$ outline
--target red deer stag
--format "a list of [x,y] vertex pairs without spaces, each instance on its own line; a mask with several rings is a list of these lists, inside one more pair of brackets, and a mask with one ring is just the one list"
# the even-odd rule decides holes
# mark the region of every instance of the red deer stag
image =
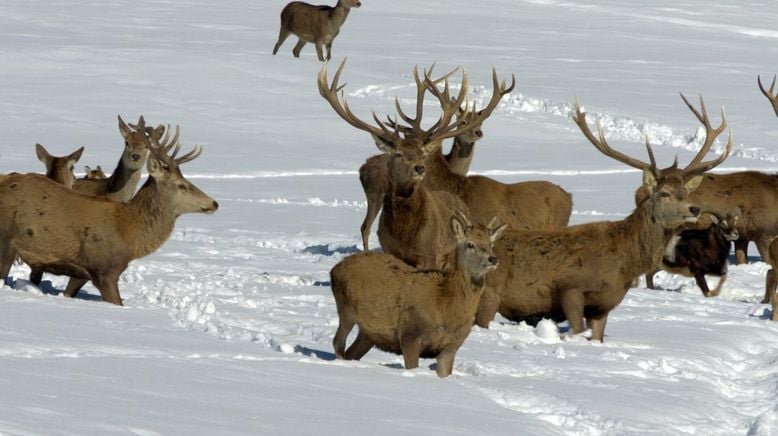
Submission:
[[[154,144],[146,144],[153,155],[147,162],[149,178],[137,194],[127,204],[78,194],[40,175],[11,173],[0,177],[0,280],[7,279],[15,253],[31,267],[74,278],[68,285],[65,295],[71,297],[76,293],[69,287],[75,282],[91,280],[99,291],[104,301],[122,305],[117,280],[130,261],[152,253],[168,239],[180,214],[196,212],[213,213],[219,207],[216,202],[184,178],[178,166],[198,157],[202,149],[198,146],[184,156],[176,157],[181,146],[176,142],[162,146],[155,137],[150,137]],[[139,131],[145,130],[141,119]]]
[[462,86],[456,99],[452,100],[447,89],[445,93],[439,93],[439,99],[443,110],[439,119],[428,129],[421,128],[424,94],[435,83],[447,78],[431,80],[427,71],[423,82],[419,77],[418,71],[414,69],[418,90],[416,119],[408,117],[400,110],[399,114],[411,123],[411,127],[401,129],[396,124],[392,128],[374,116],[376,127],[357,118],[351,111],[342,94],[338,98],[338,92],[342,89],[338,85],[339,78],[345,65],[345,60],[339,67],[330,86],[327,76],[327,63],[322,67],[318,79],[319,92],[330,104],[339,116],[351,125],[372,134],[378,146],[390,156],[387,163],[389,184],[379,225],[379,238],[384,251],[420,268],[445,269],[450,265],[448,261],[455,247],[456,241],[447,224],[456,212],[467,210],[466,206],[456,197],[446,192],[431,191],[420,184],[427,171],[424,157],[437,150],[443,139],[456,136],[482,122],[497,105],[506,88],[505,82],[500,85],[494,73],[495,92],[486,107],[480,111],[468,111],[460,116],[459,121],[453,119],[456,112],[461,106],[467,94],[467,75],[463,72]]
[[650,271],[660,262],[668,242],[680,225],[697,220],[701,209],[687,197],[699,184],[703,173],[723,162],[730,153],[732,145],[731,135],[724,154],[706,163],[703,158],[708,153],[712,137],[685,168],[679,169],[676,163],[664,170],[657,167],[648,137],[646,141],[650,164],[626,155],[611,148],[607,143],[598,119],[599,137],[592,133],[580,108],[577,103],[574,120],[587,139],[603,154],[627,165],[643,171],[643,184],[647,193],[645,200],[623,221],[587,223],[553,231],[507,231],[496,245],[495,253],[501,260],[499,268],[487,278],[487,286],[477,317],[477,324],[486,328],[497,311],[510,320],[535,322],[544,317],[559,320],[566,319],[570,322],[571,334],[581,334],[586,327],[592,330],[592,340],[603,341],[608,314],[620,303],[636,278]]
[[48,153],[44,146],[40,144],[36,144],[36,154],[38,158],[46,167],[46,177],[70,189],[75,181],[73,170],[75,164],[80,158],[85,147],[81,147],[77,150],[69,155],[60,157],[54,156]]
[[[740,208],[742,215],[737,227],[740,238],[735,243],[736,264],[743,264],[747,262],[747,248],[749,240],[754,242],[763,260],[770,263],[769,246],[772,239],[778,235],[778,175],[770,174],[754,171],[744,171],[725,174],[707,174],[691,200],[706,204],[717,210],[729,210]],[[758,85],[761,91],[769,101],[777,117],[778,115],[778,96],[774,95],[775,76],[768,90],[764,87],[758,75]]]
[[[455,267],[447,273],[417,270],[391,255],[369,252],[357,253],[342,260],[331,271],[331,285],[338,312],[339,326],[332,342],[338,359],[358,360],[374,346],[382,350],[403,355],[406,369],[417,368],[420,357],[437,359],[437,375],[444,378],[452,373],[455,354],[471,331],[474,317],[487,273],[497,266],[498,260],[493,253],[493,244],[505,228],[492,225],[485,231],[479,226],[474,227],[462,216],[454,216],[450,224],[457,241]],[[359,335],[347,350],[346,338],[355,324],[359,326]]]
[[299,57],[301,51],[306,43],[315,43],[318,60],[324,62],[323,50],[325,46],[327,50],[326,60],[330,60],[332,43],[334,39],[339,33],[341,27],[347,18],[352,7],[358,8],[362,3],[358,0],[338,0],[337,6],[333,7],[322,5],[313,5],[299,1],[294,1],[286,5],[281,13],[281,25],[278,40],[273,49],[273,56],[277,53],[280,47],[290,34],[298,36],[298,41],[292,51],[295,57]]

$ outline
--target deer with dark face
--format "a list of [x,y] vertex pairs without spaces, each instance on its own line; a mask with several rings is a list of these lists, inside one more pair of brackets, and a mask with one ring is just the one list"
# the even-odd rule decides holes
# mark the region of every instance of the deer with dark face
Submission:
[[[330,272],[332,290],[338,312],[339,326],[332,342],[338,359],[358,360],[374,347],[386,351],[403,355],[405,369],[417,368],[420,357],[437,358],[437,375],[444,378],[452,373],[455,354],[470,332],[487,273],[497,267],[498,261],[493,252],[494,241],[498,239],[505,226],[498,226],[494,223],[486,229],[472,225],[462,214],[451,218],[450,227],[457,240],[454,267],[448,272],[425,271],[413,268],[395,257],[380,253],[366,252],[354,254],[339,262]],[[359,334],[353,343],[346,349],[347,336],[354,326],[359,325]]]
[[[736,227],[740,212],[738,208],[724,216],[713,212],[710,217],[711,223],[707,228],[684,228],[671,239],[665,251],[660,268],[671,273],[694,278],[705,297],[718,296],[726,279],[728,270],[728,259],[732,244],[739,236]],[[711,291],[708,286],[705,275],[711,275],[721,277],[715,289]],[[646,274],[647,287],[654,289],[653,276],[658,270]]]
[[342,96],[338,97],[339,88],[338,81],[345,63],[340,65],[330,86],[327,76],[326,62],[317,78],[320,92],[342,119],[353,126],[371,133],[380,149],[388,156],[387,164],[388,188],[384,199],[378,234],[383,249],[416,267],[432,269],[447,269],[450,265],[450,256],[457,242],[448,223],[458,211],[467,211],[466,205],[458,198],[450,193],[430,190],[421,183],[427,173],[426,156],[438,150],[441,140],[458,135],[483,121],[498,104],[505,86],[495,82],[497,87],[488,105],[481,111],[470,111],[455,120],[454,115],[461,106],[467,94],[467,76],[463,74],[463,83],[458,96],[453,100],[447,91],[438,96],[443,110],[439,119],[428,130],[421,127],[424,95],[430,87],[447,78],[450,74],[433,81],[426,70],[423,82],[415,68],[413,73],[417,84],[417,108],[416,117],[412,119],[400,111],[400,115],[411,121],[411,127],[402,128],[379,121],[375,115],[375,126],[358,119],[351,111]]
[[[156,137],[142,136],[152,155],[147,164],[149,175],[147,182],[129,202],[117,202],[76,193],[40,175],[11,173],[0,177],[0,281],[7,278],[16,252],[30,267],[72,277],[64,294],[71,298],[84,282],[91,280],[105,301],[122,305],[117,280],[130,261],[152,253],[164,243],[172,232],[176,220],[181,214],[194,212],[213,213],[219,207],[216,202],[184,178],[178,166],[199,156],[202,149],[198,147],[183,156],[176,157],[181,147],[177,141],[160,144]],[[137,127],[141,132],[145,130],[142,119]]]
[[73,171],[75,163],[79,160],[85,147],[81,147],[77,150],[69,155],[60,157],[54,156],[48,153],[44,146],[40,144],[36,144],[36,154],[38,158],[46,167],[46,177],[70,189],[75,181],[75,176]]
[[[486,327],[497,311],[510,320],[535,322],[542,318],[570,321],[571,334],[581,334],[587,327],[592,333],[591,339],[602,341],[609,313],[620,303],[637,277],[650,271],[660,262],[669,241],[681,224],[697,221],[701,206],[689,200],[689,195],[701,182],[702,174],[724,161],[732,149],[731,134],[724,154],[711,161],[703,161],[714,140],[710,138],[686,168],[678,168],[677,162],[668,168],[658,169],[648,138],[646,142],[650,162],[645,162],[616,151],[607,144],[602,127],[598,121],[599,135],[592,134],[581,108],[576,104],[574,120],[587,139],[603,154],[627,165],[643,171],[643,185],[647,194],[631,215],[621,221],[588,223],[553,231],[507,231],[495,246],[495,253],[500,260],[499,268],[487,278],[487,288],[483,296],[477,317],[477,324]],[[694,110],[701,120],[703,115]]]
[[[277,53],[279,49],[291,33],[298,37],[298,42],[293,49],[293,55],[298,58],[305,43],[314,43],[316,47],[317,57],[322,62],[331,58],[331,49],[334,38],[339,34],[340,28],[344,23],[348,16],[351,8],[359,8],[361,4],[360,0],[338,0],[337,6],[333,7],[322,5],[313,5],[299,1],[294,1],[286,5],[281,13],[281,25],[278,39],[273,50],[273,56]],[[326,46],[327,51],[326,60],[323,54],[323,50]]]

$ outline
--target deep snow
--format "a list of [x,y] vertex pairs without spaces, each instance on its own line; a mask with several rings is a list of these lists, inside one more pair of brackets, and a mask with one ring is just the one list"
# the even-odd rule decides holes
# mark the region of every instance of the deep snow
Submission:
[[[183,167],[184,175],[221,203],[217,214],[181,216],[170,240],[155,254],[132,263],[120,281],[124,309],[101,303],[93,286],[71,301],[58,296],[66,279],[46,275],[41,290],[24,281],[30,270],[21,264],[0,293],[0,433],[7,434],[501,434],[778,434],[778,323],[769,322],[769,307],[760,304],[767,266],[754,257],[748,266],[733,267],[721,297],[705,300],[691,279],[659,274],[660,291],[635,288],[611,315],[604,344],[562,340],[549,322],[535,328],[496,321],[489,330],[475,329],[457,355],[454,376],[440,381],[425,360],[419,370],[403,371],[400,357],[373,350],[360,362],[334,362],[330,343],[338,321],[328,284],[328,270],[343,256],[357,251],[365,203],[355,172],[364,159],[377,152],[368,136],[341,121],[316,91],[315,78],[320,66],[310,45],[299,60],[291,56],[293,37],[272,57],[283,2],[135,1],[89,2],[42,0],[0,2],[0,172],[42,170],[32,148],[39,141],[56,155],[87,146],[78,168],[88,165],[111,169],[122,149],[115,116],[181,125],[183,146],[204,145],[204,155]],[[601,113],[611,145],[644,159],[643,134],[649,132],[660,162],[687,161],[700,140],[697,123],[676,94],[703,95],[715,124],[723,104],[735,138],[735,152],[719,171],[778,169],[778,121],[756,86],[757,73],[769,79],[776,71],[776,14],[769,1],[722,5],[699,1],[607,1],[503,0],[428,2],[368,0],[351,13],[333,47],[335,62],[349,56],[343,78],[353,111],[364,118],[393,111],[393,97],[413,98],[412,66],[466,67],[476,99],[487,97],[492,65],[503,78],[515,73],[518,87],[484,125],[485,137],[477,147],[473,171],[507,181],[548,179],[574,193],[573,223],[622,218],[629,214],[641,174],[594,151],[568,117],[576,95],[590,113]]]

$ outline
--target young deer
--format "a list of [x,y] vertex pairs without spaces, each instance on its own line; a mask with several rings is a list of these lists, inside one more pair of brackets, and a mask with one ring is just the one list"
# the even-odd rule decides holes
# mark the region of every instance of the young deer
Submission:
[[[76,180],[72,187],[74,191],[87,195],[103,197],[114,201],[125,202],[130,200],[133,196],[141,178],[141,171],[145,163],[148,154],[147,145],[147,136],[152,136],[159,140],[164,130],[163,125],[156,128],[146,127],[142,115],[137,126],[129,125],[118,116],[119,129],[124,141],[124,149],[116,168],[108,179],[97,179],[83,178]],[[173,143],[178,139],[174,136]]]
[[323,50],[325,46],[327,50],[326,60],[331,59],[331,49],[333,40],[339,33],[340,28],[347,18],[352,7],[358,8],[362,3],[358,0],[338,0],[337,6],[333,7],[322,5],[313,5],[299,1],[294,1],[286,5],[281,13],[281,25],[278,40],[273,49],[273,56],[277,53],[282,44],[291,33],[298,37],[298,42],[293,49],[293,55],[298,58],[305,43],[315,43],[318,60],[324,62]]
[[393,129],[376,118],[377,126],[373,126],[357,118],[351,111],[342,96],[338,99],[338,80],[345,63],[341,64],[329,86],[326,62],[318,76],[318,86],[321,94],[344,120],[353,126],[371,133],[379,147],[388,155],[387,170],[389,185],[385,197],[379,227],[379,239],[385,252],[396,256],[413,266],[434,269],[444,269],[450,266],[448,258],[457,242],[449,230],[448,223],[456,211],[466,211],[467,207],[456,197],[446,192],[437,192],[424,187],[421,182],[427,171],[425,156],[438,149],[443,139],[456,136],[482,122],[498,104],[506,85],[495,82],[496,90],[488,105],[481,111],[468,111],[455,120],[454,115],[461,106],[467,94],[467,77],[463,72],[463,85],[457,98],[452,100],[447,91],[439,96],[443,111],[438,121],[426,130],[421,127],[423,98],[428,88],[448,76],[433,81],[425,71],[425,82],[421,81],[417,69],[413,73],[418,85],[417,109],[416,118],[410,118],[400,111],[399,115],[411,123],[411,127],[401,129],[395,124]]
[[[156,137],[143,138],[152,155],[147,164],[149,175],[147,182],[129,202],[118,202],[78,194],[40,175],[11,173],[0,177],[0,281],[7,278],[16,253],[31,267],[74,278],[68,285],[64,295],[71,297],[76,294],[71,285],[91,280],[100,292],[104,301],[122,305],[117,280],[130,261],[152,253],[164,243],[172,232],[176,220],[181,214],[194,212],[213,213],[219,207],[216,202],[184,178],[178,166],[198,157],[202,149],[198,146],[190,152],[177,158],[180,145],[176,142],[160,145]],[[138,130],[144,131],[142,119]]]
[[69,155],[60,157],[54,156],[48,153],[44,146],[40,144],[36,144],[36,154],[38,158],[46,167],[46,177],[70,189],[75,181],[73,170],[75,164],[80,158],[85,147],[81,147],[77,150]]
[[[491,226],[485,231],[478,226],[474,227],[462,216],[454,216],[449,223],[457,240],[454,269],[446,273],[417,270],[391,255],[368,252],[354,254],[339,262],[331,271],[331,284],[340,322],[332,343],[338,359],[358,360],[374,346],[385,351],[403,355],[406,370],[416,368],[420,357],[437,358],[437,375],[444,378],[452,373],[455,354],[469,334],[487,273],[497,267],[498,261],[493,252],[493,245],[506,226]],[[359,326],[359,335],[347,350],[346,338],[355,324]]]
[[[738,208],[724,216],[717,213],[711,213],[710,218],[711,224],[705,228],[683,228],[670,240],[661,262],[660,268],[671,273],[695,278],[697,284],[705,297],[718,296],[727,276],[729,252],[733,241],[738,239],[739,235],[736,228],[738,218],[741,213]],[[720,277],[716,288],[711,291],[704,275],[712,275]],[[661,269],[656,269],[646,275],[646,286],[654,290],[653,275]]]
[[716,131],[722,130],[726,124],[724,118],[720,129],[712,129],[705,114],[692,109],[705,126],[709,138],[693,160],[682,170],[676,164],[662,170],[657,167],[650,144],[646,139],[650,164],[611,149],[605,140],[602,127],[598,122],[599,138],[591,132],[581,109],[576,105],[575,122],[593,145],[606,156],[643,171],[643,182],[647,195],[630,216],[621,221],[582,224],[555,231],[508,231],[496,246],[495,251],[502,264],[489,277],[477,318],[478,325],[486,327],[498,310],[506,318],[516,321],[526,320],[532,322],[544,317],[569,320],[572,334],[581,334],[586,327],[592,330],[592,339],[602,341],[609,312],[620,303],[636,278],[650,271],[660,262],[666,246],[678,227],[686,222],[696,222],[701,207],[689,200],[689,195],[701,182],[702,174],[724,161],[732,149],[731,134],[724,153],[713,161],[702,161],[713,142]]
[[85,168],[85,172],[84,179],[106,179],[107,177],[99,164],[95,169],[91,169],[88,165]]

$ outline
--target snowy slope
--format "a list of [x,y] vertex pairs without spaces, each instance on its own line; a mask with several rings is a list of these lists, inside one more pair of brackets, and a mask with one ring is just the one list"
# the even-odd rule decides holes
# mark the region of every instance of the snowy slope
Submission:
[[[760,303],[767,266],[756,258],[749,266],[733,267],[721,297],[705,300],[691,279],[658,274],[659,291],[635,288],[610,316],[605,344],[565,342],[545,323],[540,329],[496,321],[488,331],[476,328],[456,357],[454,376],[440,381],[425,360],[417,371],[403,371],[401,357],[372,350],[361,362],[335,362],[330,343],[338,321],[328,284],[328,270],[342,257],[357,250],[365,203],[355,172],[365,158],[377,152],[367,135],[341,121],[317,92],[314,80],[320,66],[310,45],[299,60],[291,56],[293,37],[272,57],[283,1],[233,2],[151,0],[99,2],[42,0],[0,2],[0,172],[42,170],[32,151],[36,141],[60,156],[84,145],[83,164],[111,169],[122,148],[115,115],[134,121],[142,113],[150,122],[180,124],[184,147],[202,143],[204,155],[183,167],[184,175],[221,203],[217,214],[181,216],[171,239],[155,254],[132,263],[119,282],[126,308],[101,303],[91,285],[73,301],[58,296],[66,280],[47,275],[40,290],[24,281],[30,269],[16,265],[0,299],[0,434],[514,434],[778,434],[778,324],[768,321],[770,309]],[[669,163],[677,152],[686,161],[700,141],[697,124],[676,93],[703,94],[714,123],[723,104],[735,139],[735,151],[719,172],[746,168],[778,170],[778,121],[756,86],[757,73],[769,79],[776,71],[776,14],[769,2],[747,1],[722,6],[700,1],[607,1],[503,0],[428,2],[367,0],[351,14],[334,44],[334,61],[349,56],[343,77],[353,110],[367,120],[372,108],[380,114],[393,112],[393,97],[413,98],[412,66],[466,67],[476,99],[488,97],[491,67],[504,77],[516,74],[517,88],[485,124],[472,169],[504,181],[548,179],[574,193],[573,223],[622,218],[629,214],[641,174],[597,153],[568,119],[576,95],[589,112],[601,114],[612,146],[644,158],[643,134],[650,133],[659,161]]]

